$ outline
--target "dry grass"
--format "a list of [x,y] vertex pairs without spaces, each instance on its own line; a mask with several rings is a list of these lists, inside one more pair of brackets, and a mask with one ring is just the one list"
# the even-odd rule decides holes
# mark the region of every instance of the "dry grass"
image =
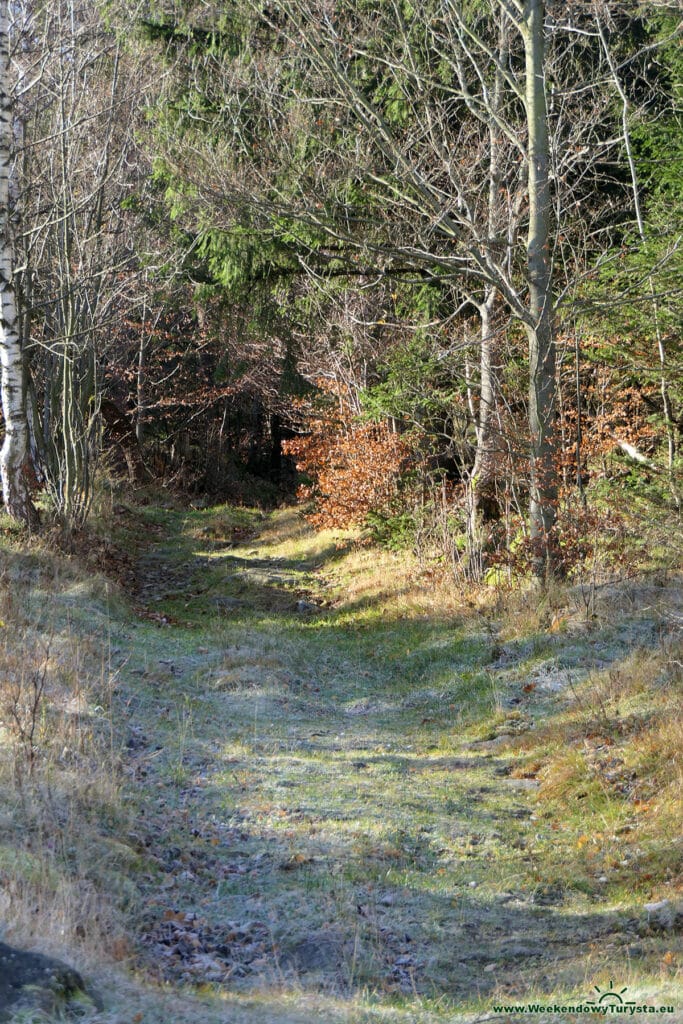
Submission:
[[[426,575],[414,558],[369,548],[340,533],[313,534],[295,509],[268,518],[246,509],[188,510],[151,508],[97,528],[124,546],[147,528],[173,564],[199,566],[178,572],[177,593],[154,602],[155,611],[182,615],[183,622],[168,628],[134,618],[110,585],[81,571],[77,560],[7,541],[5,579],[0,587],[0,715],[4,728],[0,773],[0,836],[0,903],[17,944],[36,944],[91,970],[109,1008],[88,1018],[94,1024],[185,1022],[264,1024],[453,1022],[483,1013],[509,979],[526,998],[533,986],[533,964],[505,962],[496,929],[519,929],[526,944],[537,927],[532,894],[545,883],[560,881],[570,895],[557,920],[570,937],[571,919],[676,894],[674,833],[682,796],[680,697],[683,655],[677,633],[678,599],[670,578],[633,598],[628,586],[602,592],[588,610],[577,588],[534,589],[458,588],[437,568]],[[273,963],[252,990],[151,988],[120,969],[142,963],[139,934],[169,911],[199,904],[207,920],[265,915],[273,924],[272,949],[286,950],[334,925],[347,945],[343,969],[313,992],[311,979]],[[659,983],[674,986],[677,969],[657,939],[645,953],[623,965],[598,944],[543,965],[558,992],[604,983],[615,966],[621,983],[654,998]],[[428,982],[411,990],[389,973],[400,951],[390,945],[407,932],[420,941]],[[321,613],[296,616],[291,595],[270,601],[279,574],[296,574]],[[470,947],[475,935],[497,964],[496,976],[458,967],[453,953]],[[582,669],[566,689],[548,693],[527,682],[549,660],[558,658],[558,673]],[[124,759],[121,748],[129,727],[149,734],[149,745]],[[195,878],[167,888],[169,848]],[[215,595],[238,593],[243,604],[223,619],[215,613]],[[203,889],[203,861],[223,858],[229,870]],[[540,782],[539,793],[505,786],[496,770],[502,764],[511,783]],[[233,818],[248,838],[223,841],[223,823]],[[643,646],[639,630],[646,620],[663,631]],[[520,895],[519,908],[496,902],[509,889]],[[594,819],[601,838],[582,841]],[[534,819],[517,816],[522,799]],[[232,874],[235,857],[250,869]]]
[[642,900],[679,899],[683,889],[683,844],[679,833],[683,800],[683,723],[680,713],[683,697],[679,664],[681,641],[670,637],[653,651],[636,650],[612,668],[592,671],[584,681],[570,687],[560,708],[538,721],[535,730],[510,740],[510,747],[540,781],[539,803],[558,829],[556,862],[567,880],[585,886],[598,876],[608,878],[615,897],[628,901],[637,892]]
[[[532,582],[516,588],[459,586],[438,567],[429,573],[409,554],[378,550],[337,531],[324,531],[313,536],[300,513],[290,510],[268,523],[259,536],[259,552],[269,557],[326,562],[324,594],[337,610],[338,620],[371,628],[379,624],[428,622],[461,629],[490,643],[491,700],[487,716],[472,725],[471,735],[479,739],[514,729],[510,719],[519,713],[500,710],[506,684],[496,682],[496,663],[508,646],[525,648],[528,660],[520,659],[521,673],[545,654],[568,646],[589,672],[585,682],[574,683],[568,670],[569,687],[559,702],[538,711],[533,732],[521,731],[508,745],[521,761],[511,776],[541,778],[543,799],[556,806],[567,804],[579,831],[584,808],[582,792],[588,784],[624,820],[635,811],[629,843],[643,843],[653,852],[642,888],[644,894],[672,892],[680,878],[682,852],[675,841],[683,805],[683,724],[680,714],[683,673],[683,590],[676,572],[661,570],[618,583],[595,587],[593,581],[554,584],[541,591]],[[656,636],[647,648],[641,647],[635,627],[631,653],[614,658],[610,668],[593,669],[590,660],[613,656],[604,635],[612,626],[651,621]],[[599,745],[602,738],[609,747],[612,759],[624,762],[612,768],[612,781],[600,777],[611,770],[587,766],[585,749]],[[618,791],[629,774],[627,797]]]
[[[105,656],[92,639],[72,632],[65,610],[71,604],[74,582],[85,585],[68,560],[34,547],[30,555],[16,545],[3,543],[4,571],[0,586],[0,817],[2,824],[0,847],[0,905],[8,939],[22,943],[40,942],[41,948],[58,952],[78,947],[87,958],[101,952],[126,934],[120,899],[110,896],[125,887],[125,857],[112,851],[110,832],[124,823],[116,772],[117,752],[110,715],[113,680]],[[78,600],[97,602],[100,581]],[[52,605],[47,607],[42,595],[50,592]]]

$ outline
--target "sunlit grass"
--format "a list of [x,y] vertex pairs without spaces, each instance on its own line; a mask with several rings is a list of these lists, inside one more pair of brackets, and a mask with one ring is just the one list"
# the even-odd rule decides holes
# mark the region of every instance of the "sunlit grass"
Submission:
[[[626,934],[610,951],[599,940],[601,921],[620,908],[633,917],[646,899],[676,898],[681,856],[672,842],[681,798],[680,652],[669,636],[661,645],[654,631],[645,654],[641,621],[663,623],[676,607],[673,587],[634,602],[626,590],[599,596],[590,620],[579,592],[557,586],[550,594],[458,589],[441,573],[425,579],[414,559],[358,545],[350,535],[313,534],[297,510],[282,510],[269,517],[248,509],[147,508],[116,527],[118,539],[146,562],[149,608],[178,620],[168,624],[138,616],[110,582],[84,579],[76,562],[35,556],[15,571],[26,582],[27,601],[4,596],[12,623],[55,589],[53,628],[69,623],[72,660],[88,694],[79,715],[98,706],[101,679],[109,678],[108,759],[88,782],[54,761],[55,780],[68,797],[76,853],[48,855],[40,884],[45,909],[67,868],[75,880],[87,879],[100,919],[116,925],[121,957],[137,962],[136,936],[171,908],[198,908],[208,921],[268,919],[274,949],[258,981],[232,991],[174,989],[173,1020],[268,1022],[452,1021],[489,1012],[496,994],[543,995],[588,991],[616,968],[620,981],[650,995],[681,990],[668,934]],[[99,964],[107,1009],[93,1020],[110,1023],[120,1008],[153,1022],[171,1019],[167,994],[107,977],[106,950],[67,917],[62,948]],[[279,964],[302,941],[332,931],[343,945],[342,965],[324,978],[326,993],[306,991],[316,981]],[[35,862],[17,866],[6,851],[0,870],[24,880],[21,899],[34,897]],[[420,964],[414,984],[394,970],[395,960],[413,950]],[[543,690],[543,678],[573,673],[561,690]],[[17,938],[35,935],[27,913],[17,917]],[[147,739],[126,754],[128,731]]]

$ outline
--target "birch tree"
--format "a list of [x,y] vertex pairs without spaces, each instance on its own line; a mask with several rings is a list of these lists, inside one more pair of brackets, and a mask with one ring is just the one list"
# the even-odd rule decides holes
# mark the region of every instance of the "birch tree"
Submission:
[[31,324],[29,354],[33,400],[32,427],[39,459],[55,515],[67,530],[81,526],[88,515],[101,440],[100,410],[103,368],[112,321],[144,301],[144,287],[138,297],[135,284],[144,278],[136,250],[135,215],[125,209],[125,201],[140,186],[148,167],[134,141],[150,82],[144,68],[107,23],[104,15],[118,14],[122,33],[127,13],[108,3],[63,0],[34,4],[17,11],[16,34],[25,41],[19,56],[27,83],[19,106],[25,127],[21,179],[24,216],[20,282],[25,324]]
[[7,0],[0,0],[0,356],[2,399],[5,435],[0,455],[0,468],[5,506],[12,517],[29,524],[35,522],[36,514],[30,496],[24,469],[28,443],[24,380],[24,367],[14,275],[14,229],[10,199],[10,181],[13,170],[14,135],[13,130],[14,113],[10,59],[10,21]]

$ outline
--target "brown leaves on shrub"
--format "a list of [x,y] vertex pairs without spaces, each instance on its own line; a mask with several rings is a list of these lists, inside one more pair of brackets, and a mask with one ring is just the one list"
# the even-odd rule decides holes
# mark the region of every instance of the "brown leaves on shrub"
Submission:
[[317,402],[302,404],[300,409],[306,433],[282,444],[286,453],[295,457],[297,466],[311,481],[299,488],[298,495],[301,500],[314,500],[314,509],[307,518],[318,529],[345,528],[363,523],[369,512],[388,512],[397,494],[400,477],[410,462],[411,450],[405,438],[387,423],[364,422],[355,417],[347,396],[328,382],[319,381],[320,396]]

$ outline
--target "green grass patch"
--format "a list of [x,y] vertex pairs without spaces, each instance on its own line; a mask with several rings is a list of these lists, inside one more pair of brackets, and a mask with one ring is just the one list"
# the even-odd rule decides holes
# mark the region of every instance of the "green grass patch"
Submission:
[[[39,835],[62,837],[50,865],[53,893],[65,878],[84,879],[126,929],[116,956],[131,964],[146,984],[105,982],[105,1022],[120,1008],[162,1021],[166,996],[145,986],[155,982],[171,988],[177,1020],[453,1022],[487,1014],[494,1002],[585,994],[611,976],[647,995],[680,994],[673,930],[653,927],[643,903],[676,897],[681,862],[672,838],[680,788],[680,734],[674,723],[681,679],[679,642],[665,624],[678,598],[676,587],[600,592],[590,620],[578,592],[458,595],[444,582],[425,587],[411,558],[355,545],[349,535],[313,534],[295,510],[179,508],[131,505],[98,530],[131,556],[128,598],[115,583],[87,582],[76,563],[25,562],[23,615],[36,618],[44,594],[55,589],[57,626],[83,647],[78,675],[91,677],[87,743],[107,743],[106,769],[87,790],[55,756],[50,781],[63,794],[62,813]],[[18,880],[21,868],[0,857],[0,871]],[[83,947],[75,917],[68,944]],[[24,859],[29,839],[12,847]]]

